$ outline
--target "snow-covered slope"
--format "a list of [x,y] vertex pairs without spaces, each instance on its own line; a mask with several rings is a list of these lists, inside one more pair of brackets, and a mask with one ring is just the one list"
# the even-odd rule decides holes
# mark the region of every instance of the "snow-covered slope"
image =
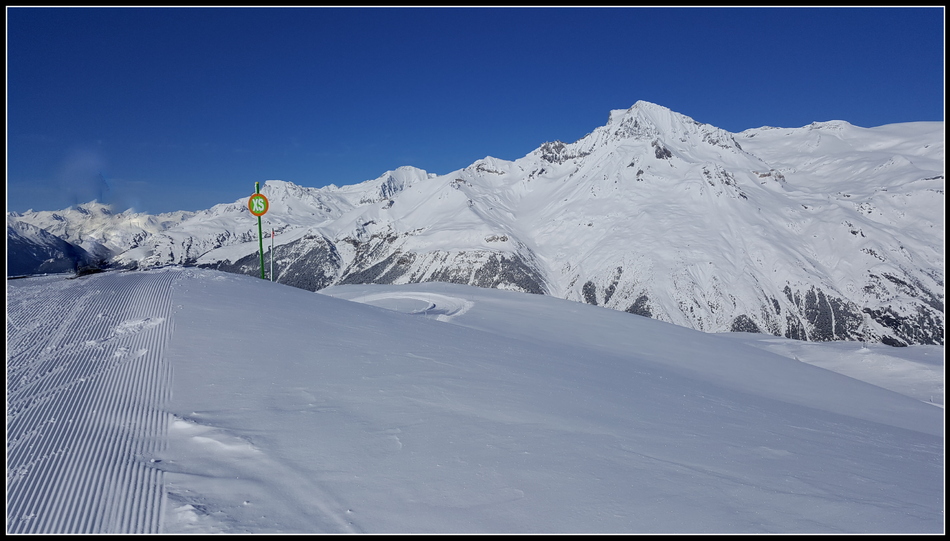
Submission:
[[[877,368],[882,377],[896,364],[914,368],[904,381],[873,384],[780,354],[783,347],[798,353],[793,341],[770,338],[775,353],[763,350],[746,334],[725,337],[552,297],[448,284],[334,286],[324,295],[244,276],[194,268],[170,268],[136,272],[108,272],[69,280],[57,275],[16,280],[8,283],[7,533],[652,533],[941,533],[944,529],[944,411],[942,405],[943,347],[804,343],[817,359],[855,358],[858,377]],[[918,396],[917,381],[926,383],[931,399]]]
[[[278,282],[314,290],[335,284],[449,282],[546,294],[643,315],[708,332],[747,331],[808,340],[869,340],[895,345],[944,343],[944,150],[942,121],[860,128],[839,120],[797,128],[761,128],[733,134],[642,100],[629,109],[611,111],[607,123],[574,143],[550,142],[514,162],[487,157],[466,168],[439,176],[406,166],[355,186],[306,189],[287,182],[267,181],[261,190],[273,203],[265,219],[266,229],[275,229],[275,273]],[[199,213],[155,235],[115,259],[120,265],[146,267],[170,264],[192,264],[253,275],[260,273],[254,220],[242,200]]]

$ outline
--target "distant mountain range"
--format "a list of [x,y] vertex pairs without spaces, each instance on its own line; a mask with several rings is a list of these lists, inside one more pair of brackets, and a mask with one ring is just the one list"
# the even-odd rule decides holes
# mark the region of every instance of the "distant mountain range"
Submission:
[[[798,128],[757,128],[734,134],[653,104],[640,101],[628,109],[611,111],[608,122],[574,143],[549,142],[514,162],[489,157],[442,176],[405,166],[354,186],[309,188],[278,180],[266,181],[261,190],[271,203],[264,224],[276,237],[265,239],[265,268],[273,255],[276,281],[314,291],[334,284],[448,282],[545,294],[630,312],[709,332],[758,332],[805,340],[865,340],[895,345],[944,343],[944,122],[915,122],[862,129],[842,121],[821,122]],[[150,215],[113,211],[95,202],[62,211],[8,213],[8,273],[44,272],[28,258],[21,224],[31,224],[113,266],[132,269],[186,264],[259,276],[257,223],[243,199],[202,211]]]
[[85,267],[97,267],[101,262],[81,247],[69,242],[27,222],[8,219],[7,252],[7,277],[41,273],[53,273],[76,272]]

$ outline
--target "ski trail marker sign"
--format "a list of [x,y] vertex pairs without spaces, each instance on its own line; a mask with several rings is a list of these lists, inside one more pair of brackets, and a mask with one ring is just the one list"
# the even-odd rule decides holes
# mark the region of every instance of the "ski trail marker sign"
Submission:
[[259,218],[267,212],[269,208],[269,203],[266,197],[260,193],[256,193],[251,195],[248,202],[248,206],[251,213]]
[[265,279],[262,230],[261,217],[266,213],[269,207],[269,203],[266,197],[260,193],[260,189],[259,182],[255,182],[255,193],[250,196],[248,200],[248,208],[253,215],[257,217],[258,224],[259,240],[260,271],[262,279]]

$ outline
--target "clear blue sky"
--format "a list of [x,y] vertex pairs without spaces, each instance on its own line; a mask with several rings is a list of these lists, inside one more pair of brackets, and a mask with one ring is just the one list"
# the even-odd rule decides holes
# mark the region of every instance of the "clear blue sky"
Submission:
[[149,213],[203,209],[251,194],[255,180],[282,179],[308,187],[354,184],[407,164],[443,175],[489,155],[513,161],[549,140],[575,141],[607,121],[609,110],[628,108],[638,100],[650,101],[732,132],[760,126],[800,127],[812,122],[838,119],[867,127],[899,122],[944,120],[944,8],[717,8],[7,8],[7,210],[54,210],[95,199]]

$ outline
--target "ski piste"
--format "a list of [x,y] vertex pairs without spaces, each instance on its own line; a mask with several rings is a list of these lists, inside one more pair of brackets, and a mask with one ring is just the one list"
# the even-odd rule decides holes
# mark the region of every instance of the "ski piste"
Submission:
[[[333,286],[322,295],[252,277],[195,268],[169,268],[142,271],[36,277],[8,281],[8,531],[15,533],[686,532],[939,532],[942,528],[943,410],[929,400],[942,394],[942,347],[811,343],[756,335],[713,335],[630,314],[551,297],[447,283]],[[853,376],[812,365],[834,359],[849,363]],[[859,379],[873,365],[879,377],[900,366],[903,378]]]

